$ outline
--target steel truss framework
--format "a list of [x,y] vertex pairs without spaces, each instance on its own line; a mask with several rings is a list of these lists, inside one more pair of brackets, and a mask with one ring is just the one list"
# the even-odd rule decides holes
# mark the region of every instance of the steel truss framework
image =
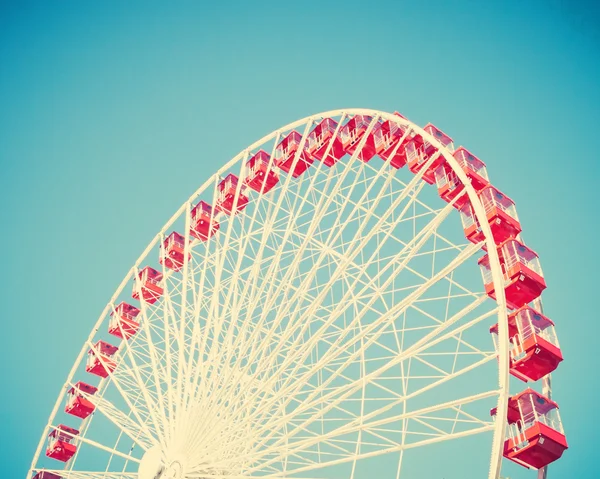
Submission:
[[[154,305],[141,301],[140,331],[119,345],[116,370],[100,382],[98,394],[85,396],[96,405],[96,412],[81,424],[76,456],[58,474],[67,479],[134,479],[145,451],[158,448],[165,464],[180,464],[174,476],[192,478],[306,477],[361,478],[379,461],[393,467],[393,477],[418,477],[420,448],[444,454],[449,443],[468,444],[476,455],[491,458],[480,462],[492,479],[500,475],[505,421],[492,422],[488,410],[496,405],[499,417],[506,417],[508,390],[507,307],[502,293],[494,302],[485,295],[476,264],[482,244],[466,243],[454,205],[443,203],[421,177],[392,167],[376,157],[366,164],[358,158],[365,139],[353,155],[347,155],[331,168],[317,161],[298,179],[281,173],[279,184],[267,194],[250,193],[248,208],[234,216],[219,215],[220,232],[204,243],[189,236],[191,206],[200,199],[216,204],[218,183],[229,171],[244,179],[247,159],[261,147],[272,154],[280,140],[291,128],[302,132],[301,149],[311,129],[324,117],[336,118],[340,126],[352,114],[373,116],[368,132],[380,121],[393,120],[435,144],[463,183],[486,237],[496,292],[503,291],[500,265],[481,202],[451,153],[419,127],[391,113],[356,109],[322,113],[291,124],[261,139],[232,159],[191,196],[157,234],[118,287],[84,345],[61,392],[34,457],[31,472],[57,467],[41,453],[49,430],[70,419],[59,411],[67,390],[79,379],[85,379],[84,365],[86,354],[99,338],[112,342],[105,326],[119,301],[128,299],[138,271],[148,263],[164,273],[164,294]],[[172,229],[185,235],[186,262],[178,273],[159,265],[160,246]],[[487,329],[499,321],[499,352],[494,351]],[[469,454],[465,471],[480,471]]]

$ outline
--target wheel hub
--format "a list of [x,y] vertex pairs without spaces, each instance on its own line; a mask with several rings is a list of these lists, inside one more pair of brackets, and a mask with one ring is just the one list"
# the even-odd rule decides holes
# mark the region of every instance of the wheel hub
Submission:
[[185,479],[185,468],[184,461],[180,458],[173,460],[164,461],[162,451],[157,445],[145,452],[138,470],[138,479]]

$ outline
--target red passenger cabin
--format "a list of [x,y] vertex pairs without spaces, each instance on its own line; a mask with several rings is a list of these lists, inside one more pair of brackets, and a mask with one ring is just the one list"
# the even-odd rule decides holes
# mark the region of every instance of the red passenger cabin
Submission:
[[[534,251],[516,240],[510,239],[501,244],[497,249],[503,274],[505,294],[508,307],[512,309],[517,309],[529,303],[540,296],[546,285],[538,256]],[[488,253],[479,260],[486,292],[491,298],[496,299]]]
[[86,366],[86,372],[105,378],[116,369],[116,362],[114,357],[118,349],[117,347],[100,340],[94,345],[94,349],[90,349],[88,352],[88,356]]
[[[455,172],[447,163],[444,163],[435,170],[435,177],[439,195],[445,201],[449,203],[458,196],[460,196],[453,205],[458,209],[462,208],[468,201],[468,196],[464,193],[464,185]],[[460,167],[467,176],[475,190],[480,193],[489,183],[485,163],[471,153],[463,147],[459,147],[453,154]]]
[[266,193],[272,189],[279,181],[279,177],[277,173],[269,167],[270,154],[261,149],[255,155],[250,158],[246,164],[248,172],[245,182],[246,185],[259,193]]
[[73,444],[74,436],[80,435],[78,430],[77,430],[61,424],[57,428],[52,430],[49,435],[49,439],[46,451],[46,456],[63,462],[68,462],[77,451],[77,446]]
[[393,121],[387,120],[373,133],[376,154],[380,156],[384,161],[388,161],[394,168],[399,169],[406,165],[406,153],[405,149],[406,145],[410,139],[407,134],[405,138],[406,128]]
[[295,158],[300,146],[302,135],[293,129],[277,146],[275,152],[275,165],[279,168],[288,173],[291,173],[294,178],[296,178],[306,171],[313,162],[314,161],[305,148],[298,153],[298,159],[292,171],[292,168]]
[[[183,266],[184,262],[185,237],[177,232],[173,231],[163,242],[159,259],[159,263],[163,265],[163,259],[165,267],[174,271],[180,271]],[[192,256],[188,253],[188,258]]]
[[162,296],[163,292],[162,282],[163,276],[160,272],[146,265],[138,274],[137,280],[134,283],[132,297],[139,300],[141,290],[142,299],[149,304],[153,304]]
[[[508,399],[508,425],[507,438],[504,444],[504,457],[528,468],[540,469],[560,458],[568,447],[557,405],[558,404],[530,388]],[[492,409],[492,415],[496,415],[496,410]]]
[[219,230],[220,226],[218,222],[215,218],[215,212],[213,212],[213,208],[208,204],[203,201],[201,201],[191,209],[191,223],[190,234],[194,237],[202,241],[205,241],[212,236]]
[[[429,122],[423,129],[432,136],[445,147],[451,146],[453,142],[452,138],[450,137],[441,130],[434,125]],[[431,156],[437,151],[437,147],[430,143],[429,141],[425,140],[423,144],[423,149],[426,155]]]
[[[406,155],[409,170],[416,174],[422,169],[431,157],[438,153],[438,148],[427,140],[423,139],[421,135],[416,135],[406,146]],[[435,172],[445,161],[444,156],[440,153],[432,162],[428,168],[424,172],[422,177],[428,184],[435,184]],[[452,139],[438,128],[429,123],[423,129],[432,136],[445,147],[452,145]]]
[[[515,204],[510,198],[502,193],[494,187],[490,185],[483,188],[479,194],[494,240],[497,245],[508,239],[516,237],[521,231],[521,226],[517,214]],[[462,223],[466,238],[470,241],[476,244],[484,240],[484,235],[470,203],[466,203],[460,210]]]
[[[524,381],[536,381],[549,374],[556,369],[563,358],[554,329],[554,323],[548,318],[529,306],[523,306],[508,316],[509,337],[510,345],[510,371],[512,375]],[[498,347],[498,325],[496,324],[489,330],[493,335],[495,345]]]
[[54,473],[47,471],[40,471],[31,479],[62,479],[62,477]]
[[309,156],[323,162],[326,166],[331,167],[344,156],[346,152],[339,135],[334,138],[335,133],[338,123],[330,118],[325,118],[311,131],[307,138],[307,152]]
[[67,400],[65,411],[67,413],[83,419],[87,418],[95,409],[95,405],[90,400],[85,397],[84,393],[91,396],[97,392],[97,388],[83,382],[79,381],[68,391]]
[[124,302],[121,302],[115,309],[113,313],[111,313],[111,318],[109,322],[109,333],[122,339],[126,339],[127,340],[137,333],[139,326],[139,322],[137,318],[140,312],[138,308]]
[[219,192],[215,207],[218,210],[230,215],[235,214],[243,210],[247,205],[249,200],[246,194],[244,185],[239,181],[238,177],[230,173],[219,183],[218,188]]
[[[353,155],[356,151],[368,128],[373,119],[372,117],[364,115],[354,115],[343,127],[340,132],[340,136],[343,147],[348,154]],[[358,156],[363,162],[367,162],[371,160],[376,153],[374,134],[380,127],[379,123],[376,123],[366,138],[363,146]]]

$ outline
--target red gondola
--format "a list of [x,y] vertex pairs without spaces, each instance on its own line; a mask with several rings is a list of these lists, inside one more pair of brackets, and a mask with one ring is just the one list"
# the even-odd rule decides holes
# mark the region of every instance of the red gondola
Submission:
[[150,304],[154,304],[162,295],[164,291],[162,285],[163,274],[158,271],[146,265],[138,274],[137,280],[134,283],[132,295],[134,299],[140,299],[139,291],[141,290],[143,300]]
[[[441,130],[434,125],[429,122],[423,129],[432,136],[445,147],[451,146],[453,142],[452,138],[450,137]],[[427,156],[431,156],[437,151],[437,147],[432,144],[428,141],[424,139],[423,148],[424,151]]]
[[[516,237],[521,231],[521,226],[517,214],[515,204],[510,198],[502,193],[491,185],[483,188],[479,195],[479,197],[484,207],[486,215],[494,240],[497,245],[508,239]],[[476,244],[484,240],[484,235],[470,203],[466,203],[460,210],[462,223],[466,238],[470,241]]]
[[245,187],[239,181],[238,177],[232,174],[228,174],[218,185],[219,194],[215,206],[216,209],[230,215],[235,214],[243,210],[247,205],[249,200],[247,195],[245,193]]
[[49,435],[49,439],[46,451],[46,456],[66,463],[77,451],[77,446],[73,444],[74,436],[79,435],[79,431],[75,429],[61,424],[57,428],[52,430]]
[[100,340],[94,345],[94,349],[90,349],[88,352],[88,356],[86,366],[86,372],[105,378],[116,369],[116,362],[114,357],[119,348]]
[[220,227],[219,222],[216,220],[215,215],[211,206],[203,201],[201,201],[191,209],[191,221],[190,234],[194,237],[202,241],[206,241],[218,231]]
[[[529,303],[541,295],[546,286],[538,255],[531,249],[514,239],[510,239],[501,244],[497,249],[503,274],[505,294],[508,307],[512,309],[516,309]],[[492,299],[496,298],[488,254],[479,259],[479,263],[482,273],[486,292]]]
[[[184,262],[185,237],[174,231],[164,240],[159,257],[159,263],[162,264],[164,259],[164,266],[174,271],[180,271],[183,266]],[[188,252],[188,258],[192,256]]]
[[298,153],[298,160],[295,165],[293,171],[291,171],[295,158],[300,146],[302,135],[293,129],[277,146],[275,152],[275,165],[279,168],[288,173],[291,173],[294,178],[296,178],[306,171],[313,162],[313,158],[308,153],[305,148]]
[[279,181],[279,175],[272,169],[269,166],[270,155],[263,150],[259,150],[255,155],[250,158],[246,164],[248,174],[244,181],[246,185],[259,193],[266,193],[272,189]]
[[[416,174],[422,169],[432,156],[438,153],[438,148],[428,141],[423,139],[421,135],[417,135],[409,141],[406,147],[406,154],[408,167],[410,171]],[[422,177],[428,184],[435,184],[435,172],[445,161],[443,155],[439,154],[425,171]],[[449,136],[430,123],[425,126],[424,130],[431,135],[444,146],[451,146],[452,140]]]
[[90,400],[85,397],[84,393],[91,396],[97,392],[97,388],[83,382],[79,381],[68,392],[67,403],[65,408],[65,412],[83,419],[87,418],[95,409],[95,405]]
[[[549,374],[556,369],[563,358],[554,329],[554,323],[548,318],[529,306],[523,306],[508,316],[510,348],[510,371],[512,375],[524,381],[536,381]],[[495,344],[497,345],[498,324],[489,329],[493,335]]]
[[[464,191],[464,186],[454,171],[448,164],[444,163],[435,170],[435,177],[439,195],[445,201],[449,203],[456,197],[460,196],[453,205],[458,209],[462,208],[468,202],[468,198],[466,194],[462,194]],[[455,151],[453,155],[461,168],[465,173],[476,191],[479,192],[489,184],[485,163],[461,146]]]
[[111,318],[109,322],[109,333],[122,339],[128,339],[137,333],[139,326],[139,322],[136,317],[141,313],[139,309],[125,302],[121,302],[115,309],[115,311],[111,314]]
[[[309,133],[307,140],[307,152],[309,156],[323,162],[326,166],[331,167],[344,156],[346,152],[339,135],[333,139],[338,123],[330,118],[325,118]],[[329,153],[325,154],[329,147]]]
[[[373,118],[365,115],[354,115],[343,127],[340,132],[340,136],[343,147],[348,154],[354,154],[359,144],[363,138]],[[380,123],[376,123],[365,140],[363,147],[358,156],[358,158],[364,162],[370,161],[376,153],[374,134],[380,127]]]
[[373,133],[376,152],[384,161],[388,161],[394,168],[399,169],[406,165],[407,160],[405,148],[410,139],[408,135],[405,138],[406,128],[393,121],[387,120],[381,124],[381,126]]
[[[539,469],[560,458],[568,447],[557,405],[558,404],[530,388],[508,399],[508,425],[507,438],[504,445],[504,457],[528,468]],[[496,410],[492,409],[492,415],[496,415]]]

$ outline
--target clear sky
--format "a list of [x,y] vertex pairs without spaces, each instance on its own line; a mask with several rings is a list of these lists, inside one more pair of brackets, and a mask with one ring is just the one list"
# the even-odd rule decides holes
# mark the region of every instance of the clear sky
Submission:
[[391,1],[217,2],[192,1],[12,2],[0,1],[0,249],[3,253],[3,273],[0,278],[3,336],[0,356],[4,393],[0,395],[0,423],[3,427],[1,477],[23,477],[61,385],[101,309],[146,244],[177,207],[224,162],[255,140],[292,120],[332,108],[362,107],[401,112],[421,125],[432,121],[487,162],[492,181],[516,200],[527,243],[539,252],[549,286],[544,298],[547,314],[554,319],[566,360],[554,377],[555,399],[559,402],[570,448],[550,472],[553,478],[597,478],[599,337],[597,297],[600,159],[596,138],[600,122],[600,7],[596,1],[538,0]]

